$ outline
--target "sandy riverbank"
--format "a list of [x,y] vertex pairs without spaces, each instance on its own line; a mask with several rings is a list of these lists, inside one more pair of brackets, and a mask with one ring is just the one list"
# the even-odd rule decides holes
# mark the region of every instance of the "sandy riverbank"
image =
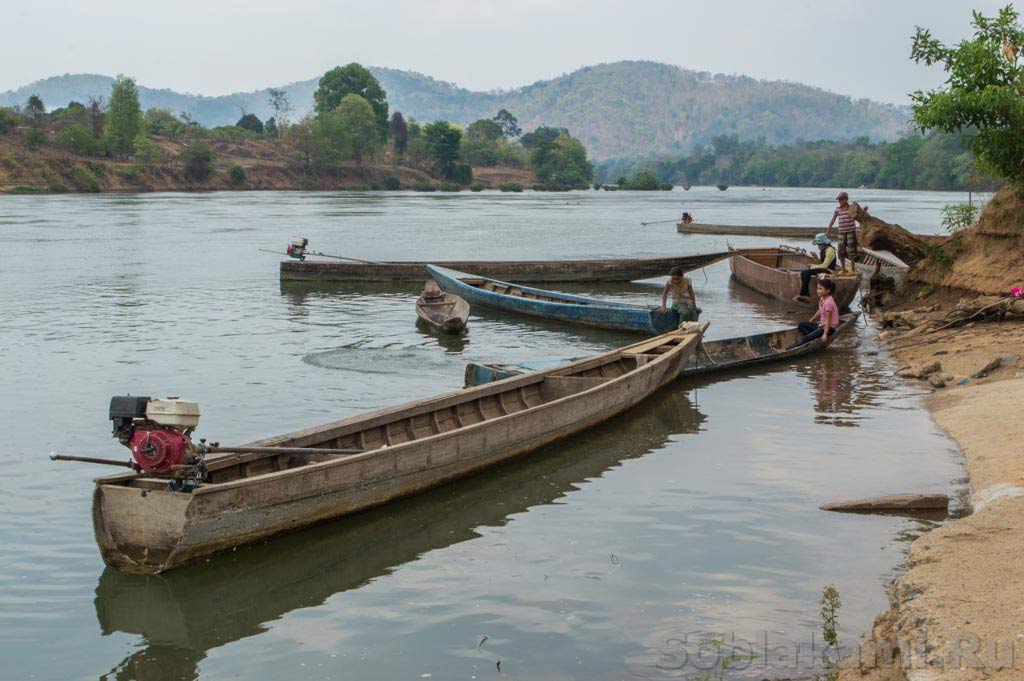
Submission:
[[[927,335],[896,336],[892,352],[901,366],[918,368],[938,361],[942,368],[935,372],[947,386],[936,390],[924,401],[933,418],[961,447],[970,481],[972,513],[919,538],[910,548],[906,573],[895,581],[889,591],[891,609],[878,617],[868,645],[860,653],[860,667],[843,669],[839,680],[914,681],[984,679],[1024,679],[1024,417],[1021,413],[1024,398],[1024,328],[1019,317]],[[997,357],[1001,365],[982,378],[973,376]]]

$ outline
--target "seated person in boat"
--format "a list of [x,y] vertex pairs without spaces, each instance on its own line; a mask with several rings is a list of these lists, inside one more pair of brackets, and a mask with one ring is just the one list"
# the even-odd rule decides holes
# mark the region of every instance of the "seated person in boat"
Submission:
[[809,302],[809,284],[812,276],[818,274],[829,274],[835,272],[837,265],[837,254],[835,248],[828,239],[826,233],[817,233],[811,244],[818,246],[818,260],[812,266],[801,271],[801,291],[793,300]]
[[663,289],[661,305],[659,310],[663,315],[666,311],[666,304],[668,295],[671,290],[673,301],[670,309],[678,313],[680,322],[691,321],[697,321],[702,310],[696,306],[695,297],[691,280],[684,275],[682,267],[673,267],[670,272],[670,277]]
[[818,310],[809,321],[798,323],[798,331],[802,334],[802,338],[786,349],[792,349],[820,338],[827,342],[830,336],[840,324],[838,307],[833,297],[835,290],[835,283],[831,278],[820,277],[817,283]]
[[681,220],[684,224],[691,224],[693,221],[693,217],[688,212],[684,212],[682,215]]

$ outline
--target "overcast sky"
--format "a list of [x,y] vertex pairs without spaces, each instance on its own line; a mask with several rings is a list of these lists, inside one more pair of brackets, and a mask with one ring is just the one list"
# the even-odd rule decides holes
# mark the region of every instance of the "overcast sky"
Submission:
[[68,73],[128,74],[145,86],[212,95],[262,88],[317,76],[330,67],[352,61],[416,71],[472,89],[514,88],[592,64],[625,59],[650,59],[699,70],[802,82],[857,97],[906,104],[908,92],[940,83],[942,73],[909,62],[910,38],[916,24],[928,27],[941,39],[954,42],[967,35],[972,7],[992,15],[1007,0],[655,0],[615,1],[549,0],[342,1],[316,0],[174,0],[168,3],[131,0],[8,0],[0,22],[0,92],[46,77]]

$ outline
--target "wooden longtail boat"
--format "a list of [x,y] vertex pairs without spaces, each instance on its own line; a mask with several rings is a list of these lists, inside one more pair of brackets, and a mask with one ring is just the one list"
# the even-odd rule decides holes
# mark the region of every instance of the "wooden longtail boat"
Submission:
[[880,268],[880,273],[893,279],[898,283],[904,280],[909,270],[909,265],[889,251],[879,251],[859,246],[859,258],[855,265],[858,272],[867,277],[872,276],[876,267]]
[[[855,324],[860,313],[851,313],[841,316],[841,324],[830,337],[827,343],[818,339],[792,349],[788,348],[801,337],[800,332],[795,328],[734,338],[701,342],[688,364],[681,373],[682,378],[718,372],[785,360],[810,354],[825,348]],[[487,364],[473,363],[467,364],[465,372],[465,386],[470,387],[480,385],[535,371],[548,369],[574,361],[570,359],[556,360],[543,360],[511,364]]]
[[465,300],[454,294],[442,292],[434,280],[428,280],[423,292],[416,303],[416,312],[422,323],[432,329],[442,333],[456,334],[461,333],[466,329],[470,309],[469,305]]
[[[785,247],[778,248],[756,253],[737,254],[730,258],[731,271],[736,280],[753,289],[766,295],[797,305],[816,308],[817,304],[816,283],[818,275],[811,277],[809,302],[805,303],[792,300],[800,293],[801,281],[800,272],[813,264],[814,260],[805,252]],[[861,274],[829,275],[836,282],[836,290],[833,296],[840,311],[846,310],[856,296],[861,280]]]
[[775,238],[798,238],[810,240],[818,233],[826,230],[818,227],[770,226],[750,226],[706,224],[693,222],[688,224],[680,221],[677,225],[677,232],[681,233],[700,234],[744,236],[759,236]]
[[[592,426],[631,407],[678,377],[695,349],[706,324],[700,324],[557,368],[494,384],[453,392],[250,443],[251,447],[308,448],[308,452],[229,454],[208,457],[205,477],[192,493],[169,491],[166,478],[130,473],[97,479],[93,499],[94,532],[105,563],[127,572],[150,573],[167,571],[224,550],[379,505],[414,494],[528,452]],[[359,454],[317,453],[317,449],[365,449]]]
[[600,328],[644,333],[655,335],[675,329],[679,324],[679,314],[672,310],[662,313],[654,307],[602,300],[532,288],[429,265],[427,271],[444,291],[458,295],[473,304],[530,316]]
[[[436,261],[432,264],[450,269],[473,272],[482,276],[527,283],[557,282],[630,281],[665,276],[672,267],[682,267],[686,272],[698,269],[726,259],[732,255],[729,251],[685,256],[656,258],[529,261]],[[327,262],[308,259],[304,261],[288,260],[280,263],[280,280],[329,282],[336,281],[425,281],[428,277],[426,270],[427,262],[385,262],[371,263],[349,262]]]

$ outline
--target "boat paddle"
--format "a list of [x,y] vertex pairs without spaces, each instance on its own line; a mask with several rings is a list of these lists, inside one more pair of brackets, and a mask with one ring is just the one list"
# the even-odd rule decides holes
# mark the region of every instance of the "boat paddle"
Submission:
[[672,220],[666,220],[646,222],[639,223],[643,226],[646,226],[655,224],[676,223],[680,221],[674,219]]

